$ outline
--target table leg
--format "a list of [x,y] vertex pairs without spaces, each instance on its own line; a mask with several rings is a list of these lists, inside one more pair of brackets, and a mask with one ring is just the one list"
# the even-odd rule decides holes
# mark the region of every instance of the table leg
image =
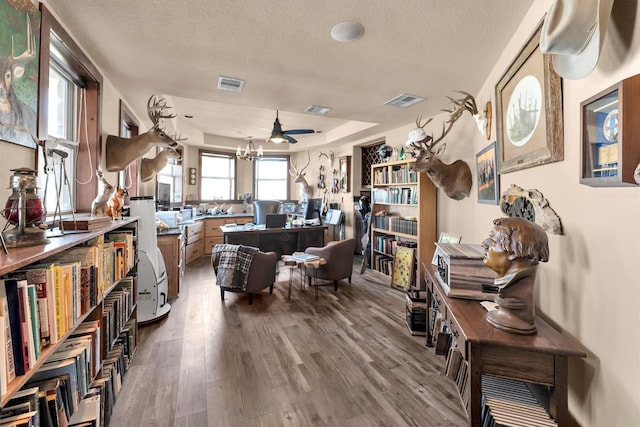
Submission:
[[292,283],[293,280],[294,266],[289,266],[289,273],[288,292],[288,299],[290,299]]

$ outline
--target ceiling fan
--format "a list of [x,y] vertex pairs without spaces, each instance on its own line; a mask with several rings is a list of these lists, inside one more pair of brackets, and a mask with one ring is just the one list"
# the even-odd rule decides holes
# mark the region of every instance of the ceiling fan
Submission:
[[282,143],[286,141],[293,144],[297,143],[297,140],[289,135],[293,135],[315,133],[316,131],[312,129],[295,129],[287,130],[283,131],[278,115],[278,109],[277,111],[276,118],[274,122],[273,129],[270,136],[266,141],[272,143]]

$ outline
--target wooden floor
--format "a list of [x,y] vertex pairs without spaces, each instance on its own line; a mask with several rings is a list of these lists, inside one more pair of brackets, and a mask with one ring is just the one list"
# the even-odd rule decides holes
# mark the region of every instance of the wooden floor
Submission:
[[138,349],[125,379],[112,416],[111,426],[452,426],[467,424],[454,384],[443,375],[444,359],[424,345],[424,337],[410,336],[404,318],[404,294],[375,279],[371,273],[359,274],[360,264],[355,265],[352,285],[342,280],[337,293],[332,286],[321,286],[317,302],[313,289],[300,290],[299,281],[292,290],[291,299],[287,299],[288,267],[281,267],[273,295],[266,291],[255,297],[251,307],[246,295],[227,293],[225,301],[221,300],[209,262],[206,256],[187,267],[179,298],[172,301],[172,310],[166,319],[140,328]]

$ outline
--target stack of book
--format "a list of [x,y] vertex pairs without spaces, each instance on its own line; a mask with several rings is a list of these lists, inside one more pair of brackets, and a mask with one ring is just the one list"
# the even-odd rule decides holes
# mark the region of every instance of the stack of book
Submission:
[[113,223],[113,218],[106,216],[98,217],[94,217],[89,214],[77,214],[74,219],[66,219],[62,221],[63,228],[66,230],[81,230],[92,231],[100,229]]

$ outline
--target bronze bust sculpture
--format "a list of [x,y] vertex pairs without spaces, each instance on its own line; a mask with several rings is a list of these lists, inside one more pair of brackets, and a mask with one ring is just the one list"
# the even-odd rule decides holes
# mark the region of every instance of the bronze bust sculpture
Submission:
[[538,262],[547,262],[549,253],[547,233],[538,225],[522,218],[500,218],[493,221],[494,227],[489,233],[489,237],[482,242],[485,252],[484,263],[499,274],[494,283],[499,287],[499,292],[494,301],[499,305],[498,309],[487,313],[486,317],[488,322],[497,328],[513,333],[529,335],[536,333],[535,316],[535,311],[533,299],[533,291],[536,277]]

